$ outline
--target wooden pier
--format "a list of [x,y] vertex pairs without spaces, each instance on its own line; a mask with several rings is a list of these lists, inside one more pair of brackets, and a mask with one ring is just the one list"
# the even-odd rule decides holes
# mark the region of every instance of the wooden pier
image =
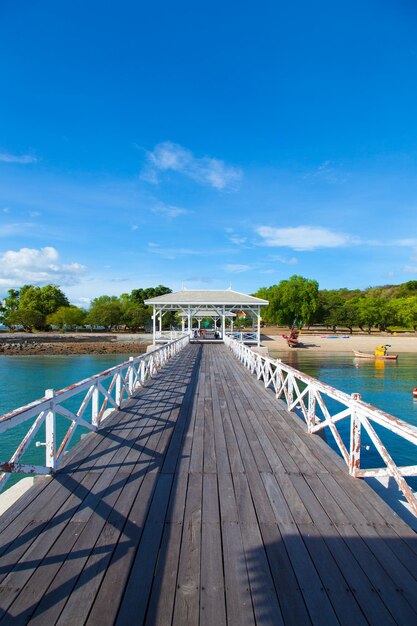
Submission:
[[413,531],[362,481],[349,477],[344,463],[319,436],[308,435],[305,425],[237,361],[224,345],[190,344],[166,365],[162,372],[108,420],[98,432],[91,433],[69,452],[61,469],[53,478],[41,480],[0,518],[0,624],[76,625],[145,624],[192,626],[300,624],[417,624],[417,540]]

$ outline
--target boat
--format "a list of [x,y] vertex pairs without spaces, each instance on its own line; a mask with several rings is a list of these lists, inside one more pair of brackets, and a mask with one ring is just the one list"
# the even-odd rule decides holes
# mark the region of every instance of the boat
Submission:
[[417,387],[413,389],[413,398],[417,398]]
[[374,353],[374,354],[360,352],[360,351],[353,350],[354,356],[357,358],[374,359],[381,360],[379,359],[388,360],[396,360],[398,359],[398,355],[384,353],[386,354],[378,354]]

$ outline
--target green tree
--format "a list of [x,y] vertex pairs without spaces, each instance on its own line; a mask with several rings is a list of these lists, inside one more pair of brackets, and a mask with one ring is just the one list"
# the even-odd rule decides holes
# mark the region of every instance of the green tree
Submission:
[[10,319],[10,314],[18,309],[19,305],[20,291],[13,289],[8,290],[8,295],[1,304],[0,309],[0,321],[7,326],[11,326],[13,325]]
[[359,313],[357,305],[353,299],[345,301],[342,307],[339,311],[339,324],[348,328],[351,335],[353,332],[353,327],[358,326],[360,322],[359,317]]
[[386,330],[389,325],[395,322],[395,316],[394,311],[387,301],[383,298],[371,296],[360,296],[360,297],[353,299],[356,306],[357,306],[358,322],[359,327],[363,330],[366,330],[370,334],[373,327],[378,327],[381,331]]
[[395,309],[395,313],[399,323],[404,324],[404,326],[413,328],[414,332],[417,332],[417,295],[408,297],[395,299],[391,302],[391,306]]
[[121,304],[117,301],[101,302],[93,305],[86,317],[85,322],[94,326],[103,326],[107,329],[113,329],[121,324],[123,315],[123,310]]
[[17,310],[11,311],[7,314],[7,326],[11,327],[16,326],[22,326],[26,331],[30,332],[34,329],[43,327],[45,322],[45,318],[44,314],[39,311],[35,309],[26,309],[19,307]]
[[333,332],[335,332],[337,327],[341,324],[341,316],[342,310],[345,300],[339,290],[324,290],[319,292],[318,305],[314,317],[314,322],[323,324],[332,328]]
[[153,298],[170,293],[173,293],[171,289],[163,285],[159,285],[156,287],[150,287],[143,289],[141,288],[132,290],[131,295],[131,300],[143,304],[145,300]]
[[46,319],[46,323],[51,326],[57,326],[60,328],[65,328],[72,329],[83,325],[87,314],[84,310],[71,304],[70,306],[62,306],[53,313],[49,314]]
[[319,293],[317,281],[305,278],[297,275],[294,275],[287,280],[283,280],[277,285],[270,287],[267,291],[259,290],[269,297],[265,298],[270,301],[269,310],[267,313],[267,317],[277,324],[284,324],[290,327],[295,323],[299,325],[308,324],[312,321],[319,305]]
[[147,323],[151,320],[152,316],[152,309],[145,305],[133,302],[129,302],[124,309],[122,320],[125,325],[132,330],[137,330],[145,327]]
[[113,296],[103,295],[92,299],[91,304],[91,308],[95,308],[95,307],[103,304],[107,304],[115,302],[119,302],[119,298],[116,296]]
[[417,282],[416,280],[412,280],[402,284],[397,288],[397,292],[395,297],[402,298],[406,298],[417,295]]
[[269,305],[262,307],[262,321],[268,324],[275,324],[275,305],[274,294],[277,289],[277,285],[275,285],[268,288],[264,287],[261,288],[255,293],[252,295],[261,299],[269,301]]
[[69,302],[66,296],[58,286],[49,284],[43,287],[28,285],[23,286],[20,291],[19,308],[24,309],[35,309],[42,313],[45,317],[54,312],[61,306],[69,306]]

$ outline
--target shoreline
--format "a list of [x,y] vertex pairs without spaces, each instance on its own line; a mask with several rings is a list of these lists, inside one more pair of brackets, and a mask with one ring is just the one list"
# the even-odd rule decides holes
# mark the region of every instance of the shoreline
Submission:
[[[147,333],[137,334],[110,334],[96,333],[80,334],[72,333],[58,334],[36,333],[31,334],[21,333],[0,335],[0,355],[68,355],[91,354],[130,354],[135,355],[144,353],[152,342],[152,335]],[[290,348],[282,335],[289,333],[284,329],[264,328],[261,335],[261,345],[267,347],[269,352],[283,354],[300,351],[307,352],[333,353],[358,351],[372,353],[375,347],[382,344],[390,344],[389,353],[394,354],[417,353],[417,335],[359,334],[348,335],[324,333],[301,332],[299,337],[300,345],[295,348]]]
[[131,354],[132,356],[144,353],[152,342],[152,335],[144,334],[101,334],[97,333],[81,334],[70,333],[62,334],[54,334],[36,333],[30,334],[18,333],[0,335],[0,355],[20,356],[33,355],[69,355],[92,354]]
[[327,353],[350,352],[354,350],[369,353],[373,353],[376,346],[384,344],[391,345],[388,349],[388,354],[396,354],[417,353],[417,336],[393,336],[384,334],[362,335],[332,335],[323,333],[322,335],[302,332],[299,337],[299,341],[301,345],[295,348],[290,348],[285,340],[281,336],[265,333],[262,337],[262,345],[266,346],[269,352],[277,352],[285,354],[298,351]]

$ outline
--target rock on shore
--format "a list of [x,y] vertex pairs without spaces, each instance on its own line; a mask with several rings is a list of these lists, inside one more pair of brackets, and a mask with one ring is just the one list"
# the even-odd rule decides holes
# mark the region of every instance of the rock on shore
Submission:
[[16,334],[0,336],[0,354],[13,355],[43,355],[52,354],[56,355],[75,354],[126,354],[135,355],[144,353],[151,340],[142,335],[77,335],[73,334],[63,335],[35,335]]

